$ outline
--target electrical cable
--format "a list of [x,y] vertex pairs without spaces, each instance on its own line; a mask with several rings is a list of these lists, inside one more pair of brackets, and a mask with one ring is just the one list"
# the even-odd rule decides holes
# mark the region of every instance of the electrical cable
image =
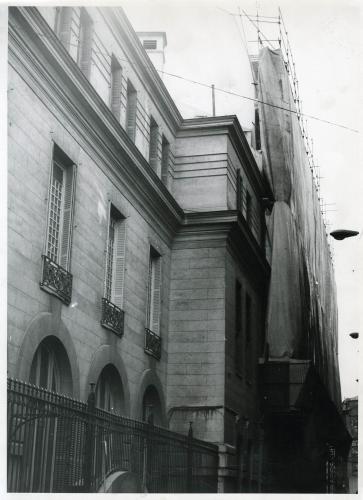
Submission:
[[[243,95],[236,92],[231,91],[218,87],[214,87],[216,91],[230,95],[261,104],[279,109],[288,112],[305,117],[328,124],[334,126],[339,127],[359,134],[359,130],[334,122],[320,118],[316,116],[304,113],[298,111],[273,104],[254,98]],[[197,85],[210,89],[211,85],[206,83],[184,77],[179,75],[155,68],[157,72],[163,74]],[[129,59],[118,58],[119,61],[127,62],[127,63],[135,67],[135,63]],[[110,57],[110,54],[104,53],[97,51],[93,51],[94,53],[98,53],[104,56]],[[37,33],[38,36],[42,36],[49,39],[49,36],[42,33]],[[70,43],[70,46],[78,47],[78,45]]]

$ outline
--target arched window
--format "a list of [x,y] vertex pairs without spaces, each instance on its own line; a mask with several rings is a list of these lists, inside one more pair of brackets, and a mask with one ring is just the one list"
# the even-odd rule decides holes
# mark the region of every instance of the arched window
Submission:
[[149,385],[146,389],[144,395],[142,408],[143,412],[142,417],[144,421],[150,421],[150,417],[154,425],[162,426],[163,422],[161,401],[157,390],[154,385]]
[[96,387],[96,404],[99,408],[116,413],[123,414],[125,409],[124,399],[124,395],[121,378],[117,370],[114,365],[108,364],[103,369],[99,377]]
[[31,366],[29,379],[32,384],[56,392],[66,393],[72,396],[72,381],[71,370],[69,360],[65,349],[61,342],[55,336],[48,336],[39,345],[35,353]]

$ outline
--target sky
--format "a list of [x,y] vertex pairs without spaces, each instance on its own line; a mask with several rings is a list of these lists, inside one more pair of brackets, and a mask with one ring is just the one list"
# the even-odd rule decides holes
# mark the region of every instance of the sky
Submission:
[[[123,0],[121,4],[136,31],[166,31],[167,39],[165,71],[249,97],[254,97],[251,73],[246,50],[242,42],[242,28],[237,15],[244,12],[251,15],[277,16],[280,6],[288,35],[299,82],[299,92],[304,113],[344,126],[340,127],[307,118],[307,128],[312,139],[315,163],[319,165],[321,197],[326,204],[326,218],[329,223],[328,230],[345,228],[361,231],[358,237],[337,241],[329,237],[334,259],[338,304],[339,325],[338,330],[342,398],[358,395],[359,346],[360,340],[353,340],[348,333],[363,331],[363,265],[363,211],[361,204],[363,189],[362,147],[361,134],[351,130],[361,130],[362,84],[362,40],[361,36],[362,10],[358,0],[306,0],[300,1],[274,0],[244,1],[230,0]],[[211,90],[164,74],[163,79],[184,118],[212,114]],[[236,114],[244,128],[252,127],[253,105],[251,101],[216,91],[216,115]],[[256,30],[245,16],[243,22],[249,50],[256,52]],[[277,25],[262,22],[259,26],[268,39],[275,39]]]
[[[359,0],[140,0],[120,0],[106,5],[122,5],[135,31],[166,31],[167,41],[165,71],[244,95],[253,97],[254,93],[247,53],[242,43],[240,20],[234,15],[244,11],[251,15],[277,16],[280,5],[287,30],[299,81],[300,96],[304,113],[357,130],[362,129],[362,29],[362,7]],[[343,398],[358,395],[358,351],[360,340],[350,339],[349,332],[363,332],[363,236],[363,211],[361,205],[363,189],[362,147],[361,134],[316,120],[307,119],[309,134],[313,139],[315,163],[320,166],[321,184],[321,195],[327,205],[327,217],[330,223],[329,230],[344,228],[361,231],[359,236],[338,242],[330,238],[334,257],[338,302],[339,324],[339,352],[342,394]],[[164,74],[163,80],[184,118],[212,114],[211,90]],[[251,128],[253,116],[253,102],[216,91],[216,115],[236,114],[244,128]],[[0,9],[0,41],[2,60],[0,67],[0,88],[3,104],[6,90],[6,11]],[[256,31],[244,17],[244,27],[250,51],[256,51]],[[1,182],[2,213],[0,230],[3,235],[6,231],[6,182]],[[276,25],[260,23],[261,30],[269,37],[274,38]],[[5,121],[0,121],[2,151],[6,154],[6,132]],[[0,255],[2,263],[6,263],[6,247],[2,245]],[[2,265],[0,279],[6,284],[6,265]],[[0,316],[6,318],[5,300],[1,300]],[[87,4],[100,5],[95,0]],[[5,293],[5,287],[1,287],[1,294]]]

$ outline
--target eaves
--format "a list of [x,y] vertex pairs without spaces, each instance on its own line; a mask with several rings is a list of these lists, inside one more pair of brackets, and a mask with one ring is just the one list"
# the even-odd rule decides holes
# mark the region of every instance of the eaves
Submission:
[[136,33],[130,23],[122,8],[118,7],[113,9],[105,8],[98,8],[101,14],[115,37],[128,55],[129,62],[149,93],[154,104],[158,108],[160,113],[168,123],[174,134],[181,124],[183,119],[171,96],[148,55],[142,45]]
[[183,217],[183,211],[112,114],[109,109],[83,74],[35,7],[11,7],[9,11],[9,62],[31,87],[33,91],[45,105],[57,118],[61,117],[63,125],[67,125],[76,132],[77,139],[85,150],[96,162],[108,177],[114,181],[122,192],[142,215],[149,220],[166,241],[170,241]]
[[242,128],[236,115],[225,115],[227,116],[208,117],[187,119],[183,121],[176,137],[191,137],[213,135],[228,135],[249,180],[262,197],[270,194],[270,189],[265,179],[261,173],[258,167]]

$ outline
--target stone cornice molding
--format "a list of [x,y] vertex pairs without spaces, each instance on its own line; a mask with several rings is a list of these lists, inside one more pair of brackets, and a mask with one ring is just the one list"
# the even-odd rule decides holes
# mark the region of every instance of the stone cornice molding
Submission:
[[236,115],[228,115],[224,116],[195,118],[184,120],[176,136],[182,138],[199,136],[214,135],[228,135],[233,145],[237,155],[250,181],[261,195],[270,194],[270,189],[265,178],[260,172],[255,159],[249,145],[242,128]]
[[105,174],[117,182],[123,193],[137,209],[151,220],[155,229],[165,239],[170,241],[183,217],[183,211],[150,166],[92,86],[84,76],[76,64],[35,7],[14,7],[9,9],[9,62],[31,87],[33,91],[57,119],[62,116],[62,124],[76,131],[85,150],[98,164]]
[[110,27],[114,35],[119,41],[120,44],[127,53],[130,63],[140,79],[145,83],[145,88],[151,97],[155,105],[163,117],[168,123],[175,134],[183,119],[180,113],[153,64],[142,45],[137,35],[124,12],[122,7],[109,9],[105,8],[99,9],[103,17]]
[[184,221],[177,234],[174,241],[175,246],[189,242],[197,242],[218,241],[222,244],[224,243],[232,252],[237,261],[245,268],[252,272],[252,278],[263,285],[267,283],[270,273],[270,267],[265,257],[263,249],[259,246],[246,222],[239,211],[233,210],[224,210],[222,211],[194,212],[185,214]]

